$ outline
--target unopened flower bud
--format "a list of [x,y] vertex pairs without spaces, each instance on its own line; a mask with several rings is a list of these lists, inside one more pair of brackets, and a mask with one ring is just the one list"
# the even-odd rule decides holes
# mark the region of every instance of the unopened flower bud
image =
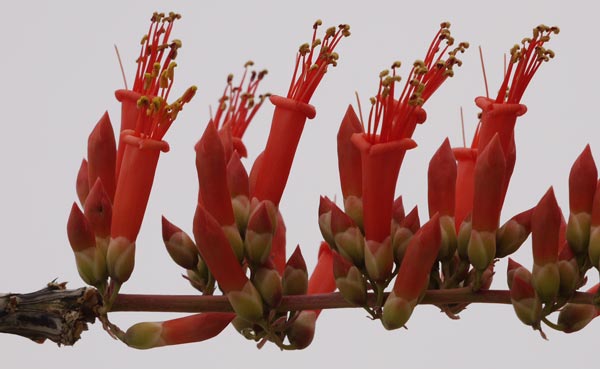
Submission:
[[561,297],[568,298],[575,292],[579,285],[580,279],[579,267],[575,256],[567,243],[566,242],[559,256],[559,259],[557,263],[560,277],[560,285],[559,294]]
[[90,188],[89,178],[88,171],[88,162],[84,159],[83,159],[80,166],[77,176],[76,181],[76,192],[81,205],[84,205],[88,195]]
[[351,218],[352,218],[356,225],[362,230],[364,230],[363,221],[363,203],[361,198],[352,195],[344,198],[344,209],[346,214]]
[[282,295],[282,285],[281,278],[275,269],[262,267],[257,269],[252,280],[253,284],[259,292],[263,299],[269,306],[274,307],[278,306],[281,301]]
[[179,228],[171,223],[163,216],[162,219],[162,234],[166,249],[174,262],[185,269],[195,269],[198,263],[199,254],[196,246],[193,240],[184,232]]
[[472,229],[472,223],[469,216],[461,224],[458,232],[457,239],[457,250],[461,260],[467,261],[469,260],[468,253],[468,247],[471,235]]
[[529,236],[531,229],[530,221],[533,211],[533,208],[516,215],[499,228],[496,234],[496,258],[502,258],[511,254],[518,250],[518,249],[525,241]]
[[484,231],[480,231],[473,229],[467,246],[468,258],[470,262],[477,270],[482,271],[486,270],[493,260],[496,252],[496,237],[495,232]]
[[319,219],[318,221],[320,230],[324,240],[330,245],[335,248],[335,242],[332,230],[331,229],[331,219],[332,209],[337,206],[330,200],[327,197],[321,196],[319,206]]
[[117,237],[115,238],[111,238],[108,249],[106,259],[109,274],[111,278],[121,284],[128,280],[133,272],[135,260],[135,242],[130,242],[126,237]]
[[541,313],[542,305],[529,281],[525,280],[518,274],[514,276],[510,290],[511,300],[513,307],[518,318],[525,324],[536,328],[539,324],[541,317]]
[[438,256],[438,260],[450,260],[454,255],[457,248],[457,236],[455,226],[455,221],[453,216],[444,215],[446,216],[440,216],[441,238],[441,243],[440,250]]
[[404,326],[412,314],[417,302],[416,300],[408,301],[401,297],[396,296],[393,290],[389,295],[384,305],[381,320],[384,327],[389,330],[397,329]]
[[587,252],[590,239],[590,230],[591,214],[583,212],[576,214],[571,213],[567,224],[566,237],[569,244],[574,252],[579,255]]
[[245,319],[251,322],[256,322],[263,318],[263,303],[261,295],[251,281],[247,281],[243,288],[241,290],[228,292],[227,295],[229,301],[236,314]]
[[296,318],[287,332],[287,336],[290,343],[295,349],[303,349],[309,346],[314,337],[317,314],[313,311],[301,311],[298,317]]
[[294,252],[287,262],[282,280],[283,294],[286,295],[301,295],[306,294],[308,286],[308,274],[306,264],[299,246],[297,246]]
[[357,306],[365,306],[367,299],[367,287],[363,276],[360,270],[338,254],[334,252],[333,255],[333,268],[336,285],[343,297],[348,301]]
[[590,237],[588,249],[588,254],[592,265],[600,271],[600,225],[596,225],[591,227]]
[[394,260],[390,236],[380,243],[372,240],[367,240],[364,249],[365,264],[366,270],[370,278],[379,282],[384,281],[391,276]]
[[250,262],[260,265],[265,263],[268,258],[271,251],[273,235],[274,235],[277,223],[277,210],[271,201],[262,201],[254,210],[250,216],[244,242],[246,256]]
[[551,303],[555,301],[558,296],[560,285],[560,273],[557,263],[548,263],[542,266],[534,264],[532,272],[532,283],[541,301],[545,303]]

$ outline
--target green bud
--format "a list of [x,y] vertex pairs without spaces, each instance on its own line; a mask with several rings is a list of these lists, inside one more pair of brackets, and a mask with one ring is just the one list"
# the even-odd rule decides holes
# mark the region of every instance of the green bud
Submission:
[[263,268],[259,268],[255,273],[252,280],[253,283],[259,292],[263,299],[269,306],[274,307],[278,306],[281,301],[282,295],[282,287],[281,278],[275,269]]
[[455,227],[455,222],[454,217],[450,216],[442,216],[439,218],[441,230],[441,244],[438,256],[438,260],[448,260],[453,257],[457,248],[457,235]]
[[464,220],[461,225],[457,237],[457,250],[459,255],[461,259],[467,261],[469,260],[468,253],[468,245],[470,240],[472,228],[472,224],[470,220]]
[[589,242],[588,253],[592,265],[600,271],[600,226],[592,226],[591,229]]
[[295,349],[303,349],[309,346],[314,337],[317,314],[313,311],[301,311],[298,316],[294,321],[287,332],[287,336],[290,343]]
[[388,297],[383,307],[383,312],[381,320],[384,327],[389,330],[397,329],[403,327],[409,319],[417,302],[416,300],[408,301],[403,298],[396,296],[394,292],[391,292]]
[[584,304],[577,304],[569,303],[560,311],[557,323],[562,328],[565,333],[571,333],[579,331],[589,324],[598,314],[597,308],[592,305]]
[[381,243],[375,241],[369,240],[366,242],[365,253],[365,264],[366,270],[370,278],[378,282],[384,281],[391,276],[394,260],[392,250],[390,236]]
[[338,232],[334,237],[335,243],[341,255],[352,261],[356,265],[361,266],[364,262],[364,256],[365,242],[364,237],[358,227],[351,227],[342,232]]
[[131,242],[124,237],[111,238],[108,248],[106,260],[109,274],[111,278],[120,283],[123,283],[129,279],[134,269],[135,257],[135,242]]
[[344,199],[344,208],[345,212],[355,223],[361,230],[364,230],[363,223],[363,205],[362,198],[359,198],[353,195],[350,195]]
[[133,325],[126,331],[122,340],[123,342],[130,347],[138,349],[148,349],[163,346],[165,345],[164,341],[161,336],[163,331],[161,323],[149,322],[144,322]]
[[347,275],[344,277],[340,277],[335,280],[337,288],[345,299],[355,305],[360,306],[365,306],[367,299],[367,287],[363,275],[357,267],[353,265],[349,269]]
[[228,299],[234,310],[240,317],[251,322],[257,322],[263,318],[263,302],[260,294],[251,281],[248,281],[240,291],[232,291],[227,294]]
[[235,254],[239,261],[243,260],[244,256],[244,242],[241,237],[240,233],[236,225],[232,225],[228,226],[221,227],[232,248]]
[[250,202],[247,196],[241,195],[232,198],[232,205],[235,221],[240,234],[244,234],[246,230],[247,225],[250,211]]
[[575,254],[580,255],[586,253],[590,239],[590,226],[591,218],[590,214],[583,212],[576,214],[570,214],[569,219],[567,224],[566,235],[567,240],[572,249]]
[[548,263],[547,265],[541,266],[534,264],[532,272],[532,284],[536,291],[540,299],[544,303],[553,303],[558,296],[560,285],[560,272],[557,263]]
[[496,237],[494,232],[472,230],[470,239],[469,240],[467,248],[468,256],[470,262],[478,271],[482,271],[486,270],[493,260],[496,253]]

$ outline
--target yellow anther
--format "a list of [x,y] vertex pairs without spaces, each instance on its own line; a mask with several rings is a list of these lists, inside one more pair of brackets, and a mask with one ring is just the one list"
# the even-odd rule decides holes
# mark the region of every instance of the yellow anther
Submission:
[[451,24],[450,22],[446,21],[444,23],[443,21],[440,25],[441,28],[446,29],[450,28]]
[[310,45],[307,43],[303,43],[299,48],[299,52],[302,56],[303,55],[307,54],[310,50]]
[[401,61],[394,61],[391,66],[391,70],[392,69],[400,68],[401,66]]
[[326,30],[325,37],[330,37],[334,36],[336,31],[336,27],[331,27]]
[[389,70],[384,70],[379,73],[379,78],[382,78],[388,75],[389,74]]
[[313,25],[313,29],[317,29],[318,27],[322,25],[322,21],[321,19],[317,19]]
[[254,65],[254,62],[252,60],[248,60],[244,65],[245,69],[246,68]]

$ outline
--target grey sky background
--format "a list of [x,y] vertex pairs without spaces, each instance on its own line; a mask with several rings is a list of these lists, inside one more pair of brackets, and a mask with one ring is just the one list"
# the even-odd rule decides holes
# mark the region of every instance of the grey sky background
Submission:
[[[120,108],[112,93],[123,85],[112,44],[119,46],[129,84],[133,81],[140,40],[153,10],[180,12],[183,16],[172,34],[184,42],[178,60],[174,95],[195,83],[199,91],[166,136],[172,151],[161,157],[153,191],[138,242],[136,270],[122,292],[178,294],[193,293],[165,252],[160,233],[160,214],[190,232],[197,191],[193,146],[209,118],[208,105],[215,106],[229,72],[239,77],[246,59],[253,59],[257,68],[270,70],[262,90],[285,95],[290,81],[297,46],[310,39],[314,20],[321,18],[326,26],[349,22],[353,35],[339,44],[340,66],[330,70],[311,102],[317,108],[317,118],[307,123],[281,206],[287,225],[288,251],[299,243],[311,270],[315,263],[320,237],[317,222],[318,195],[340,196],[334,136],[347,105],[355,103],[354,91],[359,91],[364,108],[376,90],[378,73],[396,60],[404,61],[400,73],[405,78],[414,59],[422,58],[441,21],[449,20],[454,38],[471,42],[471,49],[462,56],[463,66],[425,105],[429,120],[414,133],[419,147],[407,154],[396,191],[404,196],[406,208],[418,205],[422,219],[426,217],[426,173],[428,160],[446,136],[454,146],[462,146],[459,106],[464,108],[467,141],[471,139],[477,119],[474,97],[485,94],[477,46],[483,46],[490,92],[495,95],[502,77],[503,55],[540,23],[560,26],[561,32],[548,46],[556,52],[556,58],[541,68],[521,101],[530,109],[517,123],[517,164],[501,220],[533,206],[552,185],[566,216],[568,211],[567,180],[571,164],[589,141],[596,160],[600,160],[600,140],[597,111],[600,80],[598,73],[597,9],[583,1],[423,2],[379,1],[284,2],[285,1],[197,2],[175,1],[33,2],[3,3],[4,15],[0,28],[5,44],[0,62],[3,143],[0,147],[0,235],[0,292],[28,292],[42,287],[51,280],[69,281],[72,288],[81,286],[65,231],[69,209],[76,197],[74,183],[79,164],[86,151],[87,135],[106,109],[118,127]],[[420,368],[443,367],[540,367],[544,365],[582,367],[595,361],[600,326],[595,322],[579,334],[569,335],[547,330],[549,342],[518,321],[511,306],[470,306],[457,321],[451,321],[433,307],[418,307],[408,324],[408,330],[385,331],[379,322],[370,321],[360,309],[327,311],[320,316],[313,345],[301,352],[280,352],[273,344],[258,350],[231,328],[209,342],[139,352],[111,339],[96,323],[73,348],[58,348],[52,343],[38,345],[16,336],[0,335],[2,368],[56,367],[77,368],[196,366],[224,367],[303,368],[316,365],[333,365],[351,368],[383,366]],[[251,163],[266,141],[272,107],[266,103],[245,136]],[[124,329],[137,322],[169,319],[175,315],[118,313],[111,318]],[[499,262],[493,288],[505,288],[506,261]],[[514,257],[524,265],[531,266],[529,242]]]

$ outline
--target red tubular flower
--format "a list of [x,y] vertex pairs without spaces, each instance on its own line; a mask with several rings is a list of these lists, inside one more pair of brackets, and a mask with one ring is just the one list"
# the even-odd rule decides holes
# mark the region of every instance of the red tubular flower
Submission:
[[145,322],[136,324],[129,328],[122,339],[128,346],[140,349],[145,349],[203,341],[215,337],[224,330],[235,317],[234,313],[202,313],[166,321],[162,322]]
[[[352,141],[361,152],[362,164],[362,188],[364,227],[366,239],[381,243],[389,236],[395,188],[401,164],[406,150],[413,148],[417,145],[411,138],[417,124],[425,122],[426,116],[422,106],[447,78],[453,75],[453,66],[462,64],[456,57],[457,52],[463,52],[469,45],[461,42],[456,49],[448,50],[455,40],[450,36],[449,23],[442,23],[439,31],[432,42],[423,61],[416,61],[410,73],[408,81],[397,100],[395,96],[395,85],[400,79],[395,70],[400,66],[399,62],[392,63],[391,72],[387,70],[380,73],[380,81],[377,95],[373,98],[367,126],[363,133],[355,133],[352,137]],[[447,51],[449,57],[445,60],[441,59]]]
[[544,43],[550,40],[550,35],[559,33],[559,28],[540,25],[533,30],[533,37],[523,39],[521,46],[515,45],[511,50],[511,57],[502,83],[495,100],[484,97],[479,97],[474,101],[482,109],[481,122],[477,147],[480,152],[489,144],[495,134],[499,135],[506,161],[506,172],[504,182],[504,192],[505,194],[514,168],[516,157],[516,150],[514,138],[514,128],[517,117],[523,115],[527,110],[526,106],[519,103],[528,85],[540,66],[554,56],[553,52],[543,47]]
[[114,133],[108,113],[105,112],[88,138],[88,184],[94,184],[99,177],[111,201],[114,199],[115,191],[115,181],[116,147]]
[[342,37],[349,36],[349,25],[340,25],[338,29],[334,27],[328,29],[323,40],[316,38],[318,26],[322,23],[318,20],[314,26],[313,38],[311,44],[305,44],[300,47],[298,54],[294,73],[287,97],[271,96],[270,100],[275,106],[271,129],[261,162],[266,164],[258,168],[260,172],[257,176],[252,195],[260,200],[271,200],[277,207],[279,203],[289,175],[297,146],[307,118],[312,120],[316,113],[315,109],[309,102],[318,85],[326,72],[329,65],[337,65],[338,54],[333,51]]
[[247,157],[247,151],[241,139],[254,116],[258,111],[268,94],[258,96],[258,101],[256,101],[256,95],[259,84],[267,73],[267,69],[259,72],[251,71],[248,78],[248,68],[254,64],[251,60],[244,65],[245,69],[239,85],[233,87],[233,74],[228,75],[227,80],[227,84],[222,96],[219,100],[219,106],[216,115],[211,119],[218,130],[226,125],[230,125],[232,136],[234,149],[239,153],[241,157]]
[[209,122],[201,138],[195,146],[196,154],[196,167],[198,175],[199,187],[199,195],[198,202],[218,221],[221,226],[230,226],[235,223],[227,177],[227,166],[224,149],[215,126],[212,122]]
[[455,222],[456,230],[458,231],[465,218],[472,213],[473,209],[474,183],[474,177],[475,165],[477,158],[477,149],[465,148],[454,148],[453,153],[457,161],[457,171],[455,195]]
[[[108,247],[107,260],[110,275],[119,285],[129,278],[133,270],[135,243],[142,221],[151,189],[160,152],[167,152],[170,146],[162,139],[184,105],[195,95],[196,87],[190,87],[181,97],[171,104],[166,103],[173,83],[175,63],[173,61],[181,44],[177,41],[167,42],[173,22],[179,15],[172,13],[167,15],[154,13],[148,35],[144,38],[134,85],[133,92],[141,94],[137,101],[137,115],[133,125],[129,115],[123,117],[116,165],[117,183],[113,207],[113,216],[111,226],[111,242]],[[164,53],[168,53],[162,65],[161,63]]]

